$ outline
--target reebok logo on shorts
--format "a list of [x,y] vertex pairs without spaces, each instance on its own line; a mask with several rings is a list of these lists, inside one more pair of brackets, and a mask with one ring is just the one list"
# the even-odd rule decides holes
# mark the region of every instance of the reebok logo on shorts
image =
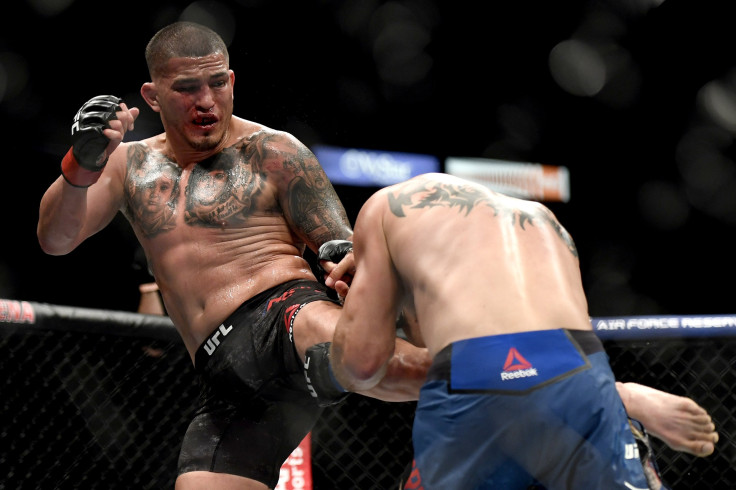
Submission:
[[503,381],[534,376],[538,376],[538,372],[518,351],[515,347],[510,347],[501,375]]
[[488,391],[521,392],[536,389],[551,381],[571,375],[589,366],[585,357],[562,329],[533,331],[473,338],[453,342],[451,350],[450,388],[453,392],[472,391]]

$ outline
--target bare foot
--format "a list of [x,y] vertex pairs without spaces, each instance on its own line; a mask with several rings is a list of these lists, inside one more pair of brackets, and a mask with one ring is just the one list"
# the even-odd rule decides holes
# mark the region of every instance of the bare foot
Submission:
[[617,382],[617,388],[621,396],[629,416],[641,422],[649,433],[666,443],[670,448],[702,457],[708,456],[713,453],[719,437],[709,414],[692,399],[668,393],[649,387],[635,383],[625,383]]

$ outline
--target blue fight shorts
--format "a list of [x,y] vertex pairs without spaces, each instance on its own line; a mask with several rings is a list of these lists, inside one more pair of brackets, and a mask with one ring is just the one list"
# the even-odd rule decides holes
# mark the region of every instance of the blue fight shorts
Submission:
[[404,489],[443,490],[499,489],[510,490],[545,489],[549,490],[610,489],[645,490],[649,488],[633,434],[604,349],[594,332],[559,329],[466,339],[449,345],[435,357],[419,399],[413,427],[414,467]]

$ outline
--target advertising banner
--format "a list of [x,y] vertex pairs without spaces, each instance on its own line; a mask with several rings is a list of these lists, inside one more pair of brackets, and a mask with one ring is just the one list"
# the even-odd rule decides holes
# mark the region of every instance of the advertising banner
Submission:
[[319,145],[315,145],[312,149],[333,184],[372,187],[382,187],[398,183],[420,174],[440,171],[440,162],[438,158],[428,155],[347,148],[341,148]]
[[479,158],[466,158],[448,157],[445,162],[445,169],[446,173],[460,177],[483,184],[496,191],[512,196],[530,200],[568,202],[570,198],[570,192],[569,173],[567,167]]

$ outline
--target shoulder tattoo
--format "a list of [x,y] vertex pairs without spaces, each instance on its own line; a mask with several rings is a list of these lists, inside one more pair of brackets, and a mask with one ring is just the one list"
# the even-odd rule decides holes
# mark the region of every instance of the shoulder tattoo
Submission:
[[350,227],[346,213],[332,185],[312,151],[300,142],[282,133],[268,133],[254,142],[263,159],[275,167],[273,171],[281,176],[285,183],[285,200],[283,212],[294,226],[316,243],[321,243],[338,238],[344,238],[344,230]]
[[406,217],[407,210],[418,210],[436,207],[457,208],[462,217],[467,215],[476,208],[480,206],[485,206],[493,211],[494,216],[502,215],[507,218],[512,226],[518,226],[524,231],[527,225],[532,226],[536,223],[549,225],[555,232],[574,256],[578,256],[577,249],[570,235],[546,207],[525,209],[506,205],[480,189],[473,186],[457,185],[441,183],[434,183],[430,184],[419,182],[412,186],[403,188],[401,192],[388,192],[388,204],[392,213],[399,218]]

